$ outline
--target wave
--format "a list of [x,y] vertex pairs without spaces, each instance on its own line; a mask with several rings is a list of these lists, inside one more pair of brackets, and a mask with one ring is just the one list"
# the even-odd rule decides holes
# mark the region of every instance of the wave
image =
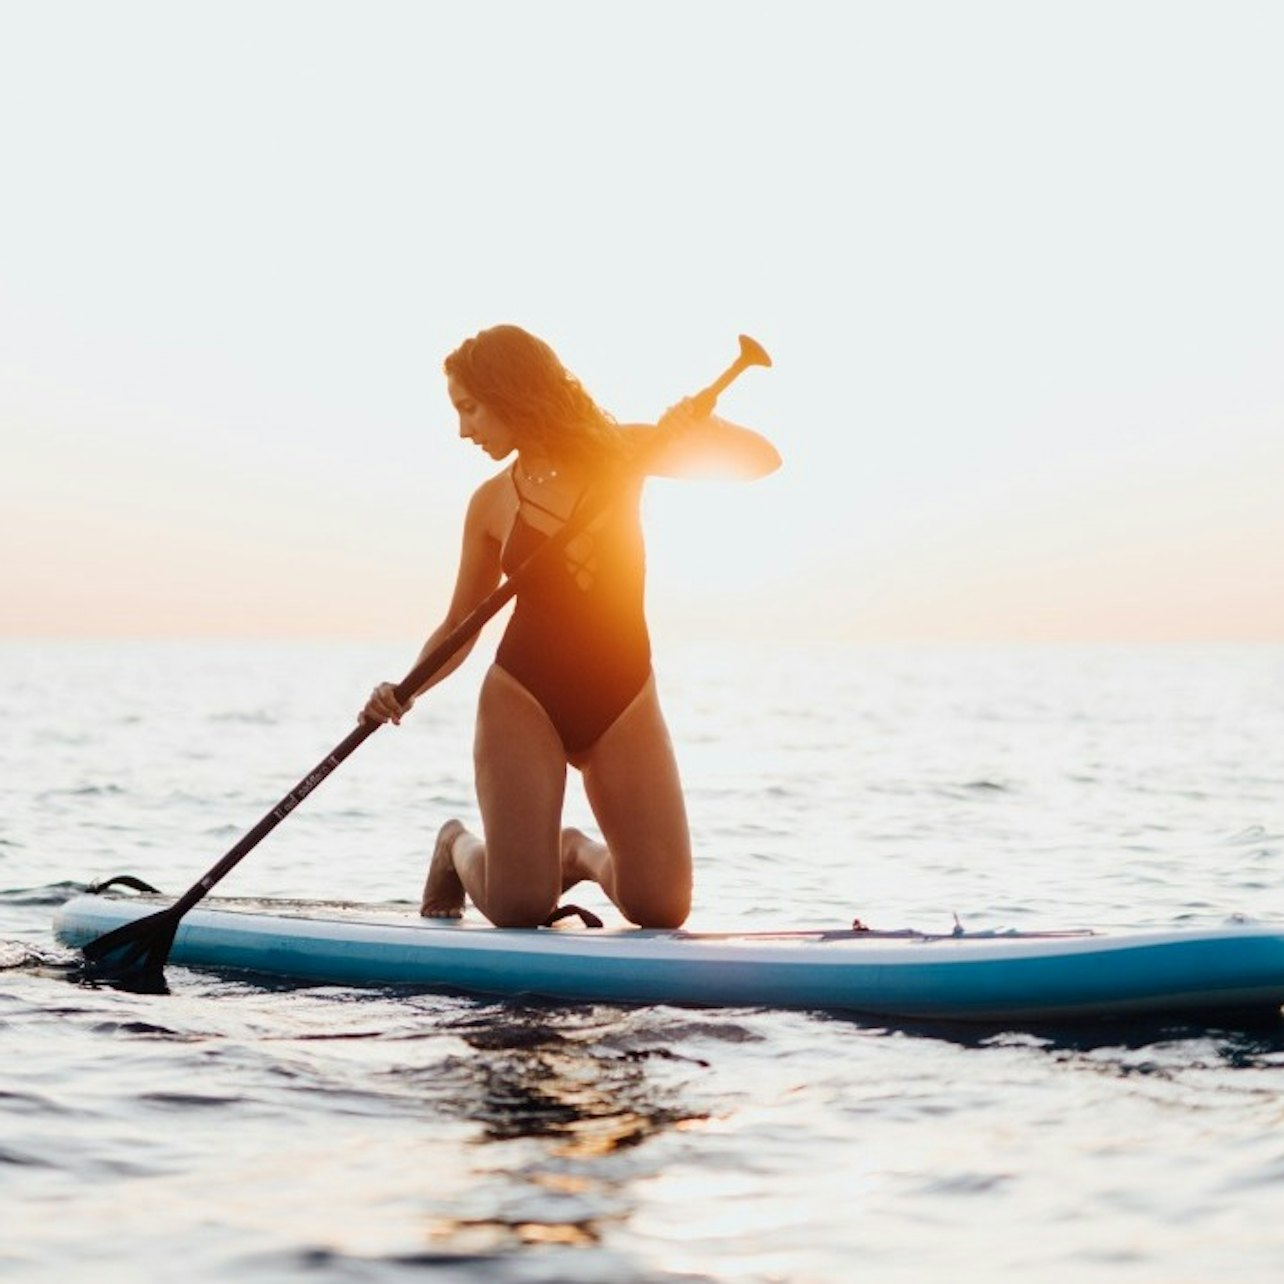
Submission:
[[47,975],[58,979],[77,980],[83,963],[80,952],[58,947],[35,946],[23,941],[0,940],[0,972],[23,971]]
[[86,892],[89,888],[89,884],[68,880],[60,882],[27,888],[0,889],[0,905],[26,907],[54,907],[62,904],[76,895]]

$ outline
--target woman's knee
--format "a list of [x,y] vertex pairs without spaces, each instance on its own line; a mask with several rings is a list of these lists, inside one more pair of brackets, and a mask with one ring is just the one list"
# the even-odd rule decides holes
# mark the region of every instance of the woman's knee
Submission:
[[557,906],[557,893],[542,891],[538,888],[515,886],[488,890],[485,914],[494,926],[504,928],[532,928],[542,926]]
[[691,890],[689,885],[657,889],[648,889],[644,892],[624,893],[619,894],[619,908],[626,918],[639,927],[660,930],[674,930],[680,928],[686,921],[691,909]]

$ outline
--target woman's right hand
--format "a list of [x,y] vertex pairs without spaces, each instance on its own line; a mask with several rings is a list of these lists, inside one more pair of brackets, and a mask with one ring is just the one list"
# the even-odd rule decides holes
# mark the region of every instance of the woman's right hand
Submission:
[[657,427],[670,437],[676,437],[692,431],[696,426],[709,418],[709,414],[703,410],[695,397],[686,397],[666,410],[657,423]]
[[403,706],[397,699],[395,693],[396,685],[387,681],[375,686],[359,717],[361,722],[380,724],[390,721],[395,725],[399,725],[401,717],[413,706],[413,698]]

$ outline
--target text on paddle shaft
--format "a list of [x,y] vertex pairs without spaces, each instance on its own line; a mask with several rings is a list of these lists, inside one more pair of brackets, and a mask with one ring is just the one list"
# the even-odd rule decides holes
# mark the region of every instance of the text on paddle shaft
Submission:
[[339,764],[339,758],[331,756],[311,772],[299,784],[275,809],[273,814],[279,819],[283,819],[309,795]]

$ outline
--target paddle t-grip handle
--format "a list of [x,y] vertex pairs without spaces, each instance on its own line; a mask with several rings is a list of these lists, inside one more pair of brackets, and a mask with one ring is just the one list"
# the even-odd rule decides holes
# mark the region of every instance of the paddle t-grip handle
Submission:
[[762,345],[747,335],[741,334],[739,338],[740,351],[735,361],[715,380],[691,399],[698,417],[707,417],[712,414],[719,396],[743,371],[752,366],[772,366],[771,358]]

